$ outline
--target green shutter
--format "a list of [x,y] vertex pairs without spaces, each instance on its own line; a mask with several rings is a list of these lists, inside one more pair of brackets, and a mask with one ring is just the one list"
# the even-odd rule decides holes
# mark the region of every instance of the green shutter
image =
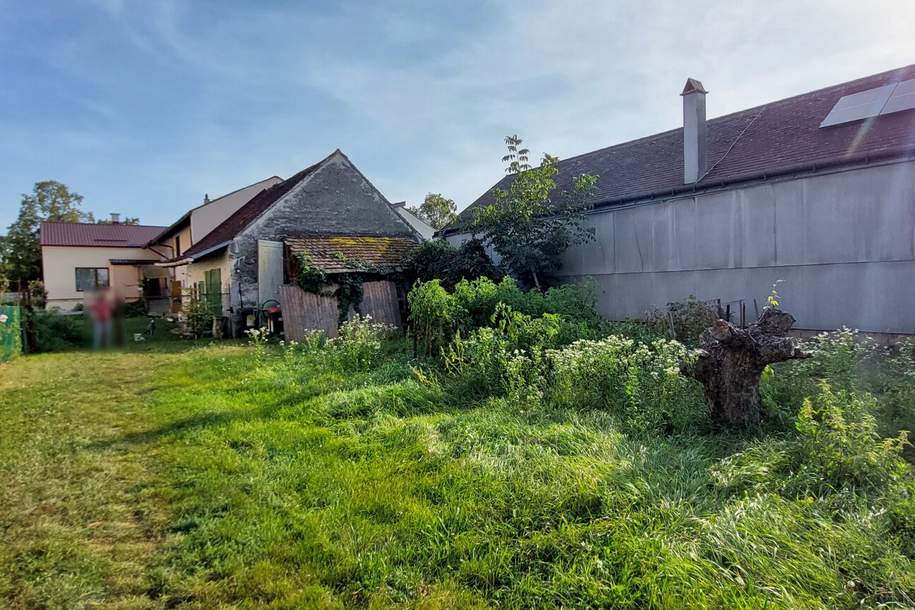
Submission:
[[221,277],[221,269],[217,268],[205,271],[205,286],[206,302],[210,313],[217,316],[222,314],[222,299],[221,290],[222,286]]

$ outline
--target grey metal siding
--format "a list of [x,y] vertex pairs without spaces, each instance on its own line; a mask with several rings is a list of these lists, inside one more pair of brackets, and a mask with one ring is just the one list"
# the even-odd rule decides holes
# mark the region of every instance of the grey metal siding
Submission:
[[[561,273],[569,281],[592,275],[602,288],[600,307],[605,315],[618,319],[642,314],[647,310],[693,295],[701,299],[744,300],[752,313],[754,298],[761,307],[772,284],[779,279],[785,307],[797,317],[797,328],[830,329],[843,325],[869,331],[915,333],[915,162],[908,161],[764,182],[720,191],[596,212],[586,219],[595,232],[595,241],[568,250]],[[464,236],[454,236],[451,241],[460,242]]]

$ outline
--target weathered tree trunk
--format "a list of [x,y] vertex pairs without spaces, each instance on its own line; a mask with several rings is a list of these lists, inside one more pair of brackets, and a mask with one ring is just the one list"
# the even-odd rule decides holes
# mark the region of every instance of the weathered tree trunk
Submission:
[[792,359],[810,357],[800,348],[796,339],[784,336],[796,320],[786,312],[766,307],[758,320],[745,329],[738,328],[726,321],[719,320],[702,334],[700,341],[701,352],[698,360],[689,373],[703,384],[706,398],[713,421],[730,427],[746,427],[757,423],[761,420],[763,412],[759,393],[759,382],[763,369],[769,364]]

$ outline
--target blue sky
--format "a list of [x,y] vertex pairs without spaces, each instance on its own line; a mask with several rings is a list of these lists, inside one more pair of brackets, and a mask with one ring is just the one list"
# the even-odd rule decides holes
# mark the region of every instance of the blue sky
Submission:
[[427,192],[441,192],[465,206],[501,176],[502,136],[518,132],[534,152],[566,157],[680,125],[680,90],[688,75],[701,79],[709,91],[709,114],[715,116],[853,78],[915,62],[915,2],[904,0],[857,2],[802,1],[734,2],[484,1],[436,2],[285,2],[77,0],[53,1],[0,0],[0,229],[14,220],[21,195],[40,179],[58,179],[85,196],[84,207],[101,216],[114,212],[140,217],[144,224],[168,224],[209,193],[211,198],[274,174],[286,177],[341,147],[388,198],[418,203]]

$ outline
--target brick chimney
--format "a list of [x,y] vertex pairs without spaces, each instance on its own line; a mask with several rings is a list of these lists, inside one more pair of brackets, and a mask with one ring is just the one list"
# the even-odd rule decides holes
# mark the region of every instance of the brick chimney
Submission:
[[696,183],[703,175],[707,168],[707,162],[706,145],[707,141],[706,118],[706,96],[707,92],[700,81],[689,77],[681,94],[683,101],[683,138],[684,184]]
[[110,219],[112,224],[119,224],[120,220],[119,221],[120,215],[119,213],[110,213]]

